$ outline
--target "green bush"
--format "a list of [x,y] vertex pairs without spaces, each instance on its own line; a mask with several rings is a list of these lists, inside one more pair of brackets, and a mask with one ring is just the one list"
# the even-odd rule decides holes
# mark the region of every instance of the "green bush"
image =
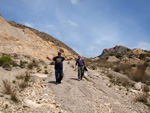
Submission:
[[116,53],[116,58],[121,58],[122,56],[122,55],[118,53],[117,55]]
[[136,67],[136,64],[133,64],[130,66],[135,67]]
[[48,74],[48,72],[49,71],[45,70],[45,74]]
[[140,60],[144,59],[146,56],[145,54],[140,54],[139,57]]
[[27,74],[24,76],[24,82],[28,82],[29,81],[31,77],[29,73],[25,73]]
[[4,63],[8,63],[11,64],[12,62],[12,60],[10,56],[4,56],[0,57],[0,65],[1,67]]
[[20,62],[20,66],[21,68],[25,68],[25,61],[24,63],[21,59]]

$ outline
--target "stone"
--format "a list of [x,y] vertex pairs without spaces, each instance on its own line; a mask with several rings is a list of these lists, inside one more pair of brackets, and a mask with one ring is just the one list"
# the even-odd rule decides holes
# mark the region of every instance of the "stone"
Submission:
[[36,76],[32,76],[34,77],[31,77],[30,81],[34,83],[40,83],[40,78]]
[[30,75],[32,76],[36,76],[40,78],[46,78],[48,76],[45,74],[38,73]]
[[25,99],[24,102],[24,106],[26,106],[30,108],[34,108],[41,107],[41,104],[38,104],[34,101],[27,99]]
[[142,89],[142,85],[141,82],[136,83],[134,84],[134,88],[137,90],[141,90]]
[[116,62],[120,60],[114,56],[109,56],[108,60],[106,61],[111,62]]
[[145,75],[146,73],[149,77],[150,75],[150,67],[147,67],[145,71]]

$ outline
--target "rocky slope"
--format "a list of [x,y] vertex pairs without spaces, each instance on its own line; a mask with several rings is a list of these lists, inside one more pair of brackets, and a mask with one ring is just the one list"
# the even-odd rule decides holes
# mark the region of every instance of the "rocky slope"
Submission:
[[14,22],[9,22],[5,20],[1,15],[0,17],[0,53],[13,54],[24,55],[32,57],[39,59],[45,59],[46,57],[47,56],[52,57],[58,54],[56,53],[60,50],[63,54],[63,56],[70,56],[74,57],[78,54],[69,47],[63,43],[54,38],[47,34],[33,29],[20,24],[18,24]]
[[[135,101],[137,97],[143,91],[138,91],[133,89],[132,87],[126,88],[122,86],[119,86],[115,84],[110,82],[110,78],[107,76],[111,71],[105,68],[101,68],[96,70],[89,70],[88,74],[83,80],[79,81],[77,79],[77,71],[74,71],[74,66],[75,61],[64,61],[64,77],[61,84],[57,85],[55,83],[55,74],[53,65],[48,65],[47,69],[51,69],[48,75],[40,73],[38,73],[34,70],[31,72],[35,72],[32,76],[29,82],[30,86],[22,90],[18,90],[17,94],[20,101],[16,103],[12,100],[10,96],[0,93],[0,112],[14,112],[18,113],[22,112],[26,113],[30,112],[43,113],[150,113],[149,107],[139,102]],[[15,80],[15,76],[19,71],[14,68],[10,75],[11,79],[16,81],[15,86],[18,86],[17,83],[20,80]],[[6,75],[6,71],[1,68],[1,72],[5,73],[2,75]],[[43,67],[45,65],[40,65]]]

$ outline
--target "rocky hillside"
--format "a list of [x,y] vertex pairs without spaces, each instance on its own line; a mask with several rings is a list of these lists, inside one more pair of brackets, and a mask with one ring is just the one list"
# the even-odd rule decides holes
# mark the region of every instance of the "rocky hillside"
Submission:
[[131,50],[130,49],[126,47],[122,46],[115,46],[115,47],[107,49],[104,49],[102,53],[99,57],[102,56],[108,56],[114,53],[121,53],[127,51]]
[[32,57],[39,59],[45,59],[46,57],[47,56],[52,57],[56,55],[58,51],[61,51],[65,57],[70,56],[74,57],[78,54],[76,52],[66,45],[58,40],[47,34],[28,27],[14,22],[9,22],[6,20],[1,16],[0,17],[0,53],[3,54],[3,53],[7,54],[11,54],[24,55]]

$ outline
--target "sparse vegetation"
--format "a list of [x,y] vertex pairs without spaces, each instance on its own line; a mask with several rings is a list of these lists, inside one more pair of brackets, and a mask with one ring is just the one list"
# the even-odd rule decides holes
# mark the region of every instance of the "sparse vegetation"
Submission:
[[133,64],[130,66],[135,67],[136,67],[136,64]]
[[150,106],[150,104],[148,100],[149,94],[145,92],[143,92],[143,93],[138,95],[135,100],[137,102],[141,102],[148,106]]
[[55,62],[53,61],[49,64],[51,65],[55,65]]
[[38,62],[34,60],[32,62],[28,64],[28,69],[32,70],[34,67],[38,67]]
[[139,57],[140,61],[141,60],[145,59],[146,55],[144,54],[140,54]]
[[11,100],[15,101],[13,102],[18,102],[19,100],[17,96],[17,95],[16,91],[12,91],[11,96]]
[[21,68],[25,68],[25,64],[27,64],[21,60],[20,61],[20,66]]
[[19,84],[20,89],[22,89],[22,90],[28,87],[28,82],[23,81],[20,83]]
[[31,76],[30,75],[30,74],[26,72],[26,75],[24,77],[24,81],[27,82],[29,81]]
[[45,74],[48,74],[48,72],[49,71],[45,70]]
[[4,94],[9,94],[7,95],[11,94],[12,90],[11,83],[6,79],[1,82],[3,82],[3,86],[2,91]]
[[11,66],[9,62],[4,62],[2,66],[4,69],[10,71],[11,70]]
[[15,84],[16,82],[16,80],[13,80],[12,83]]
[[2,91],[3,93],[11,96],[11,100],[15,101],[13,102],[18,102],[19,100],[17,96],[17,93],[16,92],[9,81],[6,79],[4,80],[3,81],[3,86]]
[[13,60],[12,60],[10,56],[3,56],[1,57],[0,58],[0,66],[1,66],[5,63],[11,64]]
[[22,74],[18,76],[16,76],[16,79],[20,80],[18,79],[24,79],[24,75]]

